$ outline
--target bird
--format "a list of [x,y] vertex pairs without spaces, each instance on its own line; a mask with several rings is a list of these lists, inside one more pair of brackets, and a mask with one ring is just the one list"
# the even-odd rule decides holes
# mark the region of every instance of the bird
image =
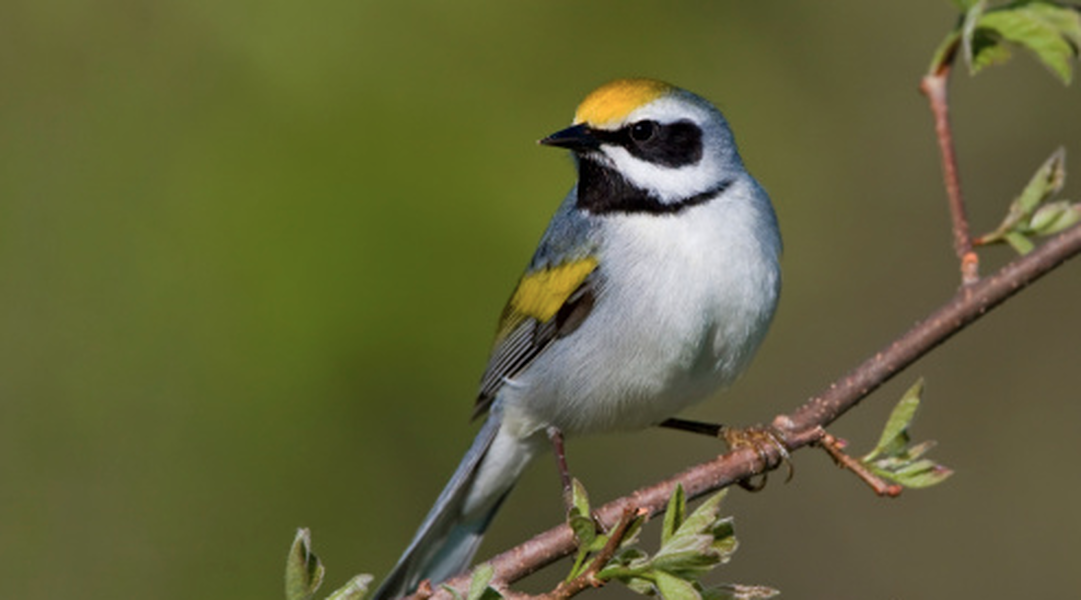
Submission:
[[500,317],[491,356],[480,382],[473,415],[485,419],[472,444],[401,557],[373,596],[385,600],[411,594],[424,579],[435,585],[467,568],[494,516],[531,459],[554,445],[565,489],[569,482],[563,457],[563,436],[639,430],[664,423],[685,409],[728,387],[748,366],[772,322],[781,290],[780,260],[782,245],[777,219],[768,194],[745,168],[726,118],[709,100],[666,82],[648,78],[625,78],[608,82],[588,94],[578,106],[571,125],[538,141],[541,145],[569,150],[577,169],[577,182],[559,205]]

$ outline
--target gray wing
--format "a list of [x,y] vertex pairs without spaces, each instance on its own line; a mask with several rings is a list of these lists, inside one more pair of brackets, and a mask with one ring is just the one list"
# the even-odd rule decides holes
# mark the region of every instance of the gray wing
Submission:
[[[585,277],[581,283],[567,298],[551,318],[544,321],[531,317],[522,318],[514,314],[514,308],[509,301],[501,319],[501,324],[514,323],[509,331],[502,331],[483,375],[473,414],[474,418],[486,412],[505,382],[521,372],[555,341],[572,333],[587,319],[602,289],[603,276],[601,268],[597,267]],[[597,218],[576,208],[577,191],[572,189],[553,217],[534,254],[527,273],[533,273],[591,256],[596,251],[598,222]]]

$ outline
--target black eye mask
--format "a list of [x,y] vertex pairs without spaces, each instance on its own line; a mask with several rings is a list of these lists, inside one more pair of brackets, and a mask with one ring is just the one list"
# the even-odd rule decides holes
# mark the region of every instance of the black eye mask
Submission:
[[703,153],[701,129],[690,121],[684,120],[664,125],[650,120],[644,120],[633,123],[614,131],[592,129],[591,133],[598,141],[623,147],[634,156],[648,162],[671,168],[675,168],[695,164],[701,160]]

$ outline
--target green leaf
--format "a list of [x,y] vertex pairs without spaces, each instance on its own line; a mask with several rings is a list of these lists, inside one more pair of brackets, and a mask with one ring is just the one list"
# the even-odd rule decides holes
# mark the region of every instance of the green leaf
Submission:
[[701,593],[703,600],[763,600],[776,597],[780,594],[780,591],[766,586],[758,586],[735,584],[723,584],[718,586],[705,589]]
[[1041,204],[1061,191],[1065,183],[1066,174],[1065,165],[1065,147],[1059,147],[1051,155],[1036,171],[1020,195],[1011,206],[1010,212],[1026,216],[1031,215]]
[[878,443],[874,449],[861,460],[868,462],[881,455],[888,456],[895,455],[906,447],[910,440],[907,430],[913,419],[919,406],[924,384],[922,378],[909,388],[893,410],[883,430]]
[[977,52],[986,49],[988,45],[986,36],[977,36],[978,24],[986,9],[987,0],[978,0],[968,4],[960,25],[960,31],[962,50],[965,61],[969,68],[970,75],[975,73],[974,65],[977,61]]
[[467,596],[467,600],[496,600],[503,597],[501,594],[489,586],[494,574],[494,569],[490,563],[483,563],[475,568],[471,580]]
[[711,530],[712,525],[719,519],[721,504],[726,496],[727,490],[722,490],[700,504],[694,512],[682,522],[672,537],[677,538],[683,535],[694,535]]
[[1036,247],[1024,234],[1014,231],[1012,231],[1007,233],[1003,236],[1005,240],[1017,252],[1022,255],[1028,254]]
[[[594,554],[601,550],[609,543],[611,532],[600,533],[591,513],[580,514],[581,510],[589,510],[587,495],[583,486],[576,479],[573,485],[575,504],[569,509],[567,522],[574,532],[578,543],[578,548],[574,563],[565,580],[570,581],[592,567],[597,558]],[[627,565],[627,553],[634,550],[627,547],[635,542],[646,519],[643,514],[634,518],[625,529],[619,542],[621,550],[605,565],[601,565],[602,570],[611,564],[617,568]]]
[[734,531],[734,519],[730,517],[718,520],[711,532],[714,540],[711,545],[713,549],[719,556],[720,562],[727,563],[738,549],[739,543]]
[[475,568],[470,582],[470,586],[465,600],[478,600],[487,588],[490,581],[494,575],[494,569],[490,563],[483,563]]
[[1026,7],[1034,18],[1038,18],[1056,29],[1063,38],[1073,45],[1073,55],[1077,57],[1081,48],[1081,8],[1077,5],[1065,5],[1055,2],[1038,1],[1030,3]]
[[[635,592],[650,595],[659,593],[665,598],[701,600],[700,587],[696,580],[720,563],[728,561],[737,548],[732,517],[721,517],[721,504],[727,492],[721,491],[700,504],[691,514],[687,515],[686,497],[682,486],[677,486],[670,496],[661,533],[661,546],[655,556],[651,557],[639,548],[622,546],[630,541],[630,531],[613,558],[597,572],[597,578],[603,581],[618,580]],[[632,526],[640,528],[644,518],[638,518]]]
[[929,470],[934,469],[936,465],[933,461],[925,459],[912,461],[893,471],[893,476],[901,478],[909,477],[923,473]]
[[310,530],[301,527],[297,532],[287,558],[285,577],[285,595],[287,600],[310,600],[321,585],[325,573],[325,569],[311,547]]
[[648,568],[649,556],[646,552],[636,547],[630,547],[619,550],[607,566],[602,571],[610,569],[632,572],[638,574]]
[[701,596],[693,584],[683,579],[667,573],[663,571],[657,571],[654,575],[654,581],[661,596],[666,600],[701,600]]
[[970,49],[967,55],[970,75],[976,75],[985,68],[1002,64],[1008,61],[1012,56],[1013,52],[1009,46],[1001,43],[995,36],[991,35],[985,29],[975,30],[971,38]]
[[870,465],[870,469],[875,475],[894,482],[910,489],[921,489],[940,484],[953,475],[953,471],[947,467],[930,462],[930,465],[922,465],[917,469],[906,469],[902,470],[884,469]]
[[1081,205],[1072,203],[1063,200],[1042,205],[1033,215],[1029,227],[1032,232],[1043,236],[1052,235],[1068,228],[1081,221]]
[[926,488],[943,482],[953,474],[952,470],[928,460],[915,462],[899,470],[884,472],[877,471],[881,476],[886,477],[906,487],[914,489]]
[[354,577],[344,586],[335,591],[327,597],[327,600],[360,600],[368,593],[369,587],[373,579],[372,575],[362,574]]
[[928,73],[933,74],[937,73],[950,62],[958,46],[961,42],[961,33],[957,30],[951,30],[934,51]]
[[666,546],[656,554],[651,562],[652,566],[657,569],[686,578],[695,578],[703,575],[720,562],[718,555],[711,550],[711,537],[704,535],[697,536],[685,536],[680,538],[675,542]]
[[597,528],[592,516],[587,492],[582,484],[577,479],[573,479],[571,490],[571,507],[568,511],[567,522],[574,533],[578,545],[578,549],[574,564],[567,577],[568,581],[578,576],[586,567],[586,560],[590,552],[595,550],[599,540],[601,547],[607,540],[607,536],[597,536]]
[[583,515],[587,515],[591,514],[591,509],[587,492],[579,480],[573,477],[571,488],[571,503],[572,507],[577,509],[579,514]]
[[1008,44],[1013,44],[1028,50],[1055,75],[1068,85],[1072,78],[1072,61],[1077,58],[1081,44],[1081,12],[1071,7],[1043,0],[1021,0],[988,10],[986,0],[954,0],[954,4],[965,14],[960,23],[936,49],[932,63],[931,73],[938,72],[949,60],[957,44],[961,44],[961,50],[970,73],[974,75],[986,67],[1005,62],[1013,54]]
[[704,502],[671,534],[652,560],[651,564],[656,568],[687,577],[696,577],[702,575],[715,565],[730,558],[736,543],[730,518],[720,518],[720,506],[725,494],[723,490]]
[[861,462],[877,476],[890,480],[905,487],[918,488],[928,487],[942,482],[953,473],[949,469],[922,457],[934,447],[935,443],[930,440],[910,446],[910,437],[908,429],[914,419],[920,403],[923,389],[922,378],[908,390],[893,410],[877,445],[872,451],[862,458]]
[[682,524],[685,518],[686,504],[685,494],[681,484],[677,484],[669,500],[665,514],[661,534],[661,545],[665,546]]
[[652,580],[639,577],[632,577],[622,581],[628,588],[637,593],[643,595],[654,595],[656,589]]
[[906,450],[906,457],[912,460],[916,460],[923,456],[938,444],[932,440],[928,440],[911,446]]
[[[1029,252],[1035,247],[1026,236],[1033,233],[1043,235],[1062,229],[1055,229],[1059,225],[1067,226],[1073,217],[1065,212],[1061,214],[1054,208],[1042,213],[1040,207],[1061,191],[1065,183],[1066,174],[1065,163],[1065,149],[1060,147],[1038,168],[1018,197],[1013,200],[1003,220],[995,230],[978,238],[977,243],[985,245],[1005,241],[1023,255]],[[1059,217],[1065,219],[1061,224],[1056,222]],[[1040,213],[1039,219],[1035,213]]]
[[[620,543],[620,546],[628,546],[637,542],[637,538],[641,531],[647,519],[646,515],[642,515],[635,518],[624,532],[623,538]],[[607,534],[603,537],[607,538]]]
[[1081,37],[1081,15],[1069,9],[1041,2],[1023,2],[1005,6],[996,10],[985,12],[978,20],[976,27],[989,30],[1006,40],[1028,49],[1064,83],[1069,84],[1072,78],[1072,60],[1076,58],[1078,41]]
[[596,525],[590,515],[571,514],[568,518],[568,523],[575,535],[580,550],[588,551],[592,548],[597,537]]

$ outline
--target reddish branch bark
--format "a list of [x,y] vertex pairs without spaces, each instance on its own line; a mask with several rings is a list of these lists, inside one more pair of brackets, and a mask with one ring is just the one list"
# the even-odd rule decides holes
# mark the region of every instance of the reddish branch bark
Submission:
[[967,285],[978,281],[979,260],[973,249],[959,175],[958,166],[949,118],[948,91],[948,79],[960,42],[956,42],[947,50],[939,66],[921,80],[920,91],[927,96],[934,119],[936,135],[941,153],[943,173],[951,217],[955,251],[961,264],[962,282]]

